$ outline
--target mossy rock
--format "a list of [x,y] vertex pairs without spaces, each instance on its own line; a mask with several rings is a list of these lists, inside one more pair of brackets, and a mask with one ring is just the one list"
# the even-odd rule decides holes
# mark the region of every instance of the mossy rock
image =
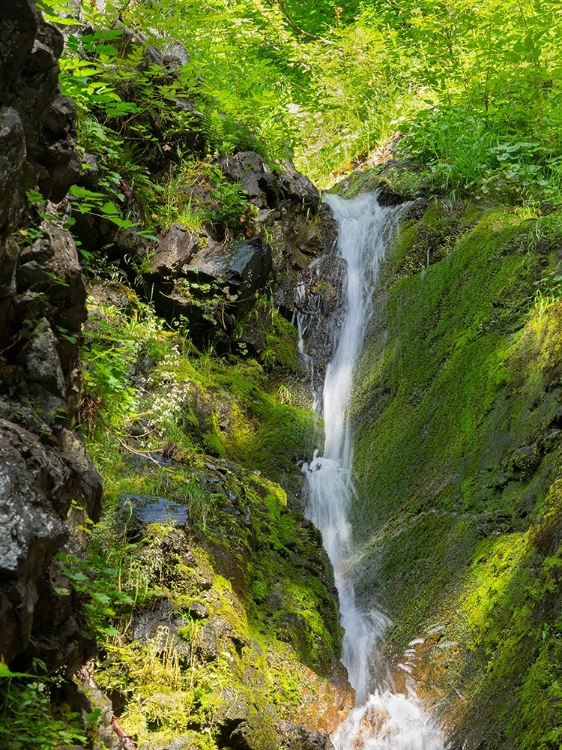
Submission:
[[[420,640],[416,668],[421,691],[440,704],[444,726],[454,726],[454,747],[478,748],[485,739],[489,748],[557,748],[562,709],[556,678],[559,588],[557,584],[560,529],[559,510],[554,510],[561,454],[558,425],[562,395],[561,382],[562,305],[553,292],[542,302],[562,238],[562,223],[556,215],[530,220],[509,209],[434,202],[405,220],[383,271],[366,348],[359,364],[352,411],[357,437],[355,463],[357,498],[351,511],[359,553],[355,574],[358,595],[365,608],[377,603],[388,611],[395,624],[390,634],[389,651],[400,656],[412,640]],[[543,548],[537,548],[536,539],[548,539]]]

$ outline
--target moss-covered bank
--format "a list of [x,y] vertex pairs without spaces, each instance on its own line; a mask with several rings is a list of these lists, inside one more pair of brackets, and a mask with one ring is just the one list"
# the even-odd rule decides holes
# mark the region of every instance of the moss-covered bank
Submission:
[[[92,611],[87,626],[97,628],[101,654],[92,667],[94,679],[109,698],[123,728],[143,750],[240,748],[258,750],[292,747],[296,735],[320,748],[353,701],[338,664],[341,636],[332,573],[317,530],[287,504],[287,491],[294,496],[300,483],[296,461],[311,454],[320,427],[316,415],[297,403],[301,377],[295,330],[270,309],[272,335],[264,353],[269,369],[256,360],[199,353],[188,338],[169,329],[123,285],[94,284],[84,363],[87,393],[81,412],[89,449],[105,481],[104,512],[101,523],[90,532],[89,558],[77,572],[75,560],[68,560],[69,587],[81,590]],[[83,580],[95,572],[98,581],[84,585]]]
[[359,369],[353,411],[357,437],[355,467],[358,497],[352,511],[359,556],[356,571],[358,592],[364,603],[379,601],[395,621],[388,648],[401,656],[411,640],[423,639],[410,657],[423,691],[437,707],[456,748],[516,748],[520,750],[558,748],[562,740],[561,682],[562,632],[560,469],[562,462],[562,417],[561,390],[562,304],[558,266],[562,253],[562,218],[559,212],[540,217],[503,208],[485,208],[448,202],[416,203],[408,211],[375,298],[376,313]]

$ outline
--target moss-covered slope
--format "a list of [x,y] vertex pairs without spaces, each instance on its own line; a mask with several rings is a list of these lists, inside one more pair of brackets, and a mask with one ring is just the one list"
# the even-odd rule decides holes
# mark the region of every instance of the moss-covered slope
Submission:
[[558,748],[562,739],[562,697],[560,681],[562,592],[560,587],[562,522],[559,502],[562,424],[561,384],[562,306],[557,266],[562,250],[562,220],[559,214],[525,219],[510,209],[486,209],[447,203],[415,204],[402,228],[376,298],[376,311],[367,347],[360,365],[354,404],[357,439],[355,466],[358,498],[353,510],[356,539],[361,554],[356,570],[358,591],[365,604],[376,600],[388,610],[395,622],[389,645],[400,655],[412,639],[423,639],[409,655],[423,689],[438,706],[456,748]]
[[[81,412],[90,451],[104,478],[105,493],[103,521],[90,533],[89,558],[82,573],[71,558],[67,586],[80,588],[93,611],[88,626],[97,628],[101,651],[94,668],[94,679],[110,699],[124,729],[143,750],[240,748],[244,750],[270,750],[292,746],[298,736],[303,747],[324,747],[332,730],[352,704],[352,696],[338,661],[341,637],[333,575],[316,529],[287,504],[287,491],[295,496],[300,484],[297,460],[311,455],[320,425],[315,414],[297,404],[301,377],[295,330],[271,308],[270,371],[254,360],[199,353],[188,338],[170,330],[123,285],[94,284],[87,343],[84,350],[87,393]],[[96,575],[96,582],[83,586],[84,575]],[[90,713],[97,707],[90,697]]]

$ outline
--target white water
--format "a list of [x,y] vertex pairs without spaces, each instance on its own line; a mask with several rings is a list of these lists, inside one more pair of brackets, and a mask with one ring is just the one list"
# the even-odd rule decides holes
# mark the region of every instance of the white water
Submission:
[[334,356],[327,368],[323,393],[323,412],[325,427],[325,444],[322,458],[315,455],[310,464],[303,467],[307,479],[306,498],[308,517],[322,533],[324,545],[332,563],[340,601],[340,617],[345,631],[342,659],[356,694],[356,707],[331,737],[336,750],[443,750],[443,741],[437,728],[432,725],[412,690],[408,696],[393,692],[390,675],[377,650],[391,620],[376,609],[366,613],[357,608],[353,583],[346,577],[346,565],[353,552],[351,528],[348,517],[349,505],[354,492],[351,476],[352,460],[352,438],[349,421],[349,411],[355,363],[363,345],[365,331],[371,312],[371,297],[385,249],[397,219],[397,209],[380,207],[374,194],[349,201],[330,195],[326,199],[339,226],[338,249],[347,266],[344,293],[345,308]]

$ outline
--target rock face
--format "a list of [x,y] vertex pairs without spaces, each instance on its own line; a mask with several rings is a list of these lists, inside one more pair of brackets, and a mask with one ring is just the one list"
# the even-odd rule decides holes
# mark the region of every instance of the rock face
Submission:
[[0,546],[0,653],[8,663],[19,657],[24,664],[31,636],[34,641],[33,654],[40,656],[50,668],[72,671],[91,653],[92,643],[79,635],[72,600],[58,597],[53,584],[60,574],[53,557],[72,536],[70,527],[78,522],[80,512],[96,520],[100,511],[101,483],[79,439],[69,428],[76,415],[79,393],[78,342],[85,315],[86,293],[74,240],[55,217],[51,203],[41,205],[46,220],[35,219],[25,197],[26,191],[38,188],[46,200],[61,201],[77,173],[78,159],[75,151],[74,104],[58,94],[58,56],[62,53],[63,37],[36,13],[34,3],[25,0],[2,3],[0,23],[0,262],[0,512],[4,532]]

